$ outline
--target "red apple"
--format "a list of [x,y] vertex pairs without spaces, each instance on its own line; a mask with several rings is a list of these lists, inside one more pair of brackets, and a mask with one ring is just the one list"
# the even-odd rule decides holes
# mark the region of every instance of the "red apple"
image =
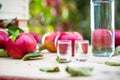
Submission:
[[115,46],[119,46],[120,44],[120,30],[115,30]]
[[42,38],[42,43],[48,51],[53,52],[53,53],[57,51],[54,43],[55,39],[58,34],[60,34],[60,32],[53,32],[51,33],[46,33]]
[[56,42],[55,43],[57,44],[58,39],[59,40],[71,40],[72,42],[72,56],[74,56],[74,46],[75,40],[83,40],[83,38],[81,34],[77,32],[65,32],[61,33],[61,34],[57,36],[56,41],[55,39]]
[[15,41],[11,41],[13,40],[10,38],[8,40],[6,45],[6,49],[10,57],[11,56],[13,58],[21,58],[26,54],[33,52],[36,50],[37,43],[34,37],[32,37],[34,36],[29,33],[23,33],[21,34],[17,37]]
[[92,46],[94,47],[98,47],[107,48],[111,47],[112,43],[112,34],[109,30],[105,29],[97,29],[93,31],[92,36]]
[[0,31],[0,48],[6,49],[5,48],[5,46],[8,38],[8,34],[6,32],[2,31]]
[[41,43],[41,35],[38,33],[34,33],[36,32],[32,33],[32,34],[36,40],[38,42],[36,43]]

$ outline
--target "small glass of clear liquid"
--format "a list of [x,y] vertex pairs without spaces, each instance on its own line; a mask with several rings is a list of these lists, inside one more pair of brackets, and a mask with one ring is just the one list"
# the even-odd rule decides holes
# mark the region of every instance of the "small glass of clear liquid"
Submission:
[[75,51],[75,59],[78,61],[86,61],[88,56],[89,48],[89,41],[87,40],[75,40],[75,47],[74,45],[75,49],[74,47]]
[[57,49],[57,55],[60,59],[60,62],[67,62],[71,60],[72,54],[71,40],[58,40]]
[[92,53],[94,56],[101,57],[108,57],[112,56],[112,55],[114,52],[114,22],[115,24],[114,15],[114,0],[91,0],[91,39]]

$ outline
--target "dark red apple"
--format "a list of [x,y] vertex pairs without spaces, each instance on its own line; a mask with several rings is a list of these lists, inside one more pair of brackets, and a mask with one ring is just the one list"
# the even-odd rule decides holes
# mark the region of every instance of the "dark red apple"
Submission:
[[83,40],[83,36],[79,33],[77,32],[62,32],[61,34],[57,36],[55,44],[56,43],[57,45],[57,41],[60,40],[71,40],[72,42],[72,56],[74,56],[74,46],[75,40]]
[[38,42],[36,43],[41,43],[41,35],[38,33],[35,32],[33,33],[32,34],[36,40]]
[[94,47],[98,47],[107,48],[111,47],[112,43],[112,33],[107,29],[97,29],[93,31],[92,36],[92,46]]
[[115,30],[115,45],[116,47],[120,45],[120,30]]
[[6,49],[5,48],[5,46],[8,38],[8,34],[6,32],[2,31],[0,31],[0,48]]
[[11,41],[13,40],[10,38],[8,40],[6,45],[6,49],[10,57],[11,56],[13,58],[19,58],[19,59],[23,57],[24,55],[35,51],[36,49],[37,43],[34,37],[32,37],[34,36],[29,33],[23,33],[21,34],[17,37],[15,41]]

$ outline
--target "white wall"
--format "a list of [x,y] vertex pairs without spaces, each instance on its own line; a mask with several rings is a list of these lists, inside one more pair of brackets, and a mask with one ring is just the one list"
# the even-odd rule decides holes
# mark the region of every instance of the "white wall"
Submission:
[[2,5],[2,7],[0,11],[0,19],[7,19],[16,18],[17,16],[17,19],[22,20],[28,20],[29,18],[29,0],[0,0],[0,2]]

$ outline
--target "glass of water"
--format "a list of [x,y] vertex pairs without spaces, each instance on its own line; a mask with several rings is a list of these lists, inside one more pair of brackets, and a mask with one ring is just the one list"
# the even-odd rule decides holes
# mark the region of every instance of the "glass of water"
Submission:
[[57,47],[57,55],[59,58],[61,63],[62,62],[67,62],[71,60],[72,54],[71,40],[58,40]]
[[115,15],[114,0],[91,0],[91,9],[90,7],[91,11],[91,39],[92,53],[94,56],[101,57],[111,57],[114,53],[115,48],[114,45],[115,44],[114,40],[114,36],[115,20]]
[[75,59],[81,61],[86,61],[88,52],[89,50],[89,41],[87,40],[75,40],[75,47],[74,45],[75,49]]

